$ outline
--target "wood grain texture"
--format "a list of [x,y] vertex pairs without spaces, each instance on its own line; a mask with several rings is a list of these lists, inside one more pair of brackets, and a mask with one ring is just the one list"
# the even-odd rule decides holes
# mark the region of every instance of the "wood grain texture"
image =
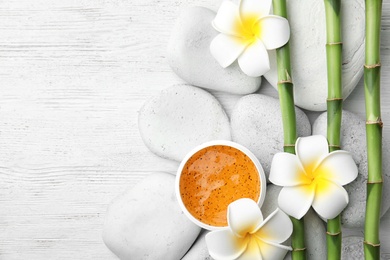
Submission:
[[[151,153],[144,145],[138,132],[137,113],[144,101],[165,88],[182,82],[169,68],[166,58],[166,48],[172,26],[181,9],[190,6],[204,6],[216,10],[220,1],[192,0],[71,0],[55,1],[5,0],[0,3],[0,259],[116,259],[103,244],[101,234],[107,204],[122,191],[132,186],[151,172],[162,171],[174,173],[178,163],[162,159]],[[383,9],[382,42],[382,60],[383,118],[386,125],[390,120],[390,0],[385,0]],[[345,108],[364,115],[363,81],[346,101]],[[390,212],[382,223],[382,244],[384,259],[390,259]],[[239,96],[214,92],[229,114]],[[277,97],[277,92],[264,81],[261,92]],[[385,125],[384,134],[389,137],[390,131]],[[314,119],[319,113],[309,113],[310,118]],[[351,233],[362,233],[352,229]]]

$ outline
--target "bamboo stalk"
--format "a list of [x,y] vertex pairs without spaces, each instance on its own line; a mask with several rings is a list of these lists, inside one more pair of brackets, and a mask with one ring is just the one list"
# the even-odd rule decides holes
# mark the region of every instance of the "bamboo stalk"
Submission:
[[366,34],[364,80],[366,111],[366,136],[368,164],[367,197],[366,204],[365,235],[364,247],[365,259],[380,259],[380,241],[379,236],[380,210],[383,180],[382,177],[382,130],[383,124],[381,120],[380,95],[380,33],[382,9],[382,0],[365,0],[366,16]]
[[[331,152],[340,149],[340,135],[342,111],[342,51],[341,28],[340,16],[341,2],[340,0],[325,0],[326,26],[327,42],[326,46],[327,64],[328,91],[327,106],[327,137],[329,144],[329,151]],[[341,224],[340,215],[327,221],[327,230],[326,234],[327,238],[327,245],[328,259],[341,259],[341,245],[342,241]]]
[[[277,56],[278,86],[279,97],[281,109],[284,135],[284,151],[290,153],[295,154],[295,143],[297,138],[296,121],[293,87],[293,83],[291,77],[290,54],[289,42],[287,44],[276,50]],[[306,259],[306,251],[304,239],[304,223],[303,218],[300,220],[290,217],[293,224],[292,243],[292,259],[297,260]],[[287,19],[287,11],[286,0],[273,0],[273,10],[275,15],[281,16]]]

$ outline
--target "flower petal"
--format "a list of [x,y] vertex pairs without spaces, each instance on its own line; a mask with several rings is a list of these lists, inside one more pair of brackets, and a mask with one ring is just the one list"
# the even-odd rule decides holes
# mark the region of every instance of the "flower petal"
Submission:
[[301,219],[307,212],[311,206],[314,198],[315,190],[313,185],[298,185],[300,186],[285,187],[280,191],[278,199],[278,204],[280,208],[286,213],[291,216],[297,219]]
[[358,170],[357,166],[350,153],[342,150],[338,150],[333,152],[329,154],[321,161],[319,165],[315,171],[318,175],[316,176],[327,179],[340,185],[345,185],[351,182],[356,178],[358,174]]
[[302,137],[298,138],[296,142],[296,153],[305,170],[313,170],[328,153],[328,144],[327,140],[324,136],[318,135],[312,135],[314,136]]
[[272,3],[272,0],[241,0],[239,4],[239,10],[241,19],[250,18],[254,17],[256,19],[255,21],[262,17],[269,15]]
[[248,44],[241,39],[237,37],[226,35],[221,33],[215,37],[212,41],[210,45],[210,51],[212,55],[223,68],[225,68],[232,64],[240,55],[245,49]]
[[228,222],[229,226],[233,233],[240,237],[244,237],[248,233],[254,232],[263,220],[263,217],[260,209],[257,203],[251,199],[246,198],[242,198],[231,203],[228,207]]
[[349,200],[348,195],[345,189],[341,186],[328,180],[323,179],[317,181],[317,185],[315,195],[313,202],[313,207],[316,212],[323,218],[328,219],[332,219],[339,215],[342,211],[347,205]]
[[277,209],[267,217],[262,223],[258,230],[255,234],[264,241],[274,243],[282,243],[288,239],[291,236],[293,229],[292,223],[290,219],[284,212],[279,209]]
[[281,186],[293,186],[307,183],[304,183],[306,176],[303,168],[297,156],[293,154],[282,152],[284,153],[279,153],[275,154],[272,160],[270,171],[269,179],[273,184]]
[[267,50],[270,50],[278,48],[286,44],[290,37],[290,28],[289,23],[287,19],[279,16],[269,15],[258,20],[257,25],[259,28],[260,33],[259,36],[261,40],[265,46]]
[[233,234],[230,229],[219,230],[210,232],[205,236],[206,244],[210,255],[215,259],[235,259],[241,255],[246,249],[247,245],[246,240],[238,237]]
[[224,1],[223,1],[216,15],[216,16],[212,22],[213,27],[218,31],[222,33],[234,36],[241,36],[242,32],[245,31],[241,22],[239,15],[239,11],[238,6],[233,3],[233,2],[226,0]]
[[257,77],[262,75],[266,73],[270,68],[270,64],[267,50],[261,41],[257,40],[250,44],[238,58],[238,62],[240,67],[245,74],[252,77]]
[[252,260],[256,259],[257,260],[261,260],[261,254],[259,246],[256,238],[251,236],[248,242],[246,250],[243,253],[238,259],[239,260]]
[[284,258],[288,251],[292,250],[292,248],[287,246],[282,245],[261,240],[258,240],[258,244],[260,248],[261,254],[263,260],[276,259],[284,259]]

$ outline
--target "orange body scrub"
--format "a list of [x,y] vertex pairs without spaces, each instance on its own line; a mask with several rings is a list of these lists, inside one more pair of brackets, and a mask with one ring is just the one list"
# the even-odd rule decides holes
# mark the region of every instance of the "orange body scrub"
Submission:
[[227,208],[230,203],[241,198],[249,198],[258,201],[260,194],[260,176],[255,164],[247,155],[238,149],[230,146],[222,145],[214,145],[202,149],[192,155],[183,167],[180,178],[179,190],[182,201],[184,205],[190,214],[199,221],[208,225],[218,227],[227,226]]

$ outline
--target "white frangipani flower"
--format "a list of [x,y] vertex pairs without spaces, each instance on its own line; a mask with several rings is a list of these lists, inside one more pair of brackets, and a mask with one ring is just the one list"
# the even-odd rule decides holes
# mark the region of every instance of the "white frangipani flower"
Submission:
[[228,221],[228,227],[223,229],[210,232],[206,236],[206,243],[210,254],[213,259],[220,260],[231,260],[238,259],[242,260],[257,259],[263,260],[272,259],[283,259],[286,254],[292,248],[280,244],[289,238],[293,229],[291,220],[285,213],[278,209],[273,212],[264,220],[259,207],[255,201],[247,198],[243,198],[232,202],[228,207],[228,211],[227,215]]
[[320,135],[298,138],[296,142],[296,155],[288,153],[277,153],[274,157],[271,166],[269,180],[276,185],[284,186],[279,194],[278,203],[280,208],[289,215],[300,220],[305,215],[311,206],[323,219],[332,219],[339,215],[347,205],[349,200],[347,192],[342,186],[351,182],[357,177],[358,171],[357,167],[350,153],[346,151],[340,150],[328,153],[328,143],[325,137]]
[[225,0],[221,5],[213,22],[213,27],[221,33],[215,37],[211,43],[210,48],[211,53],[223,68],[230,66],[237,58],[239,65],[243,72],[249,76],[256,77],[260,76],[267,72],[270,68],[270,64],[267,50],[275,49],[284,45],[288,42],[290,35],[290,29],[288,20],[282,17],[274,15],[269,15],[271,7],[272,0],[240,0],[239,7],[230,1]]

